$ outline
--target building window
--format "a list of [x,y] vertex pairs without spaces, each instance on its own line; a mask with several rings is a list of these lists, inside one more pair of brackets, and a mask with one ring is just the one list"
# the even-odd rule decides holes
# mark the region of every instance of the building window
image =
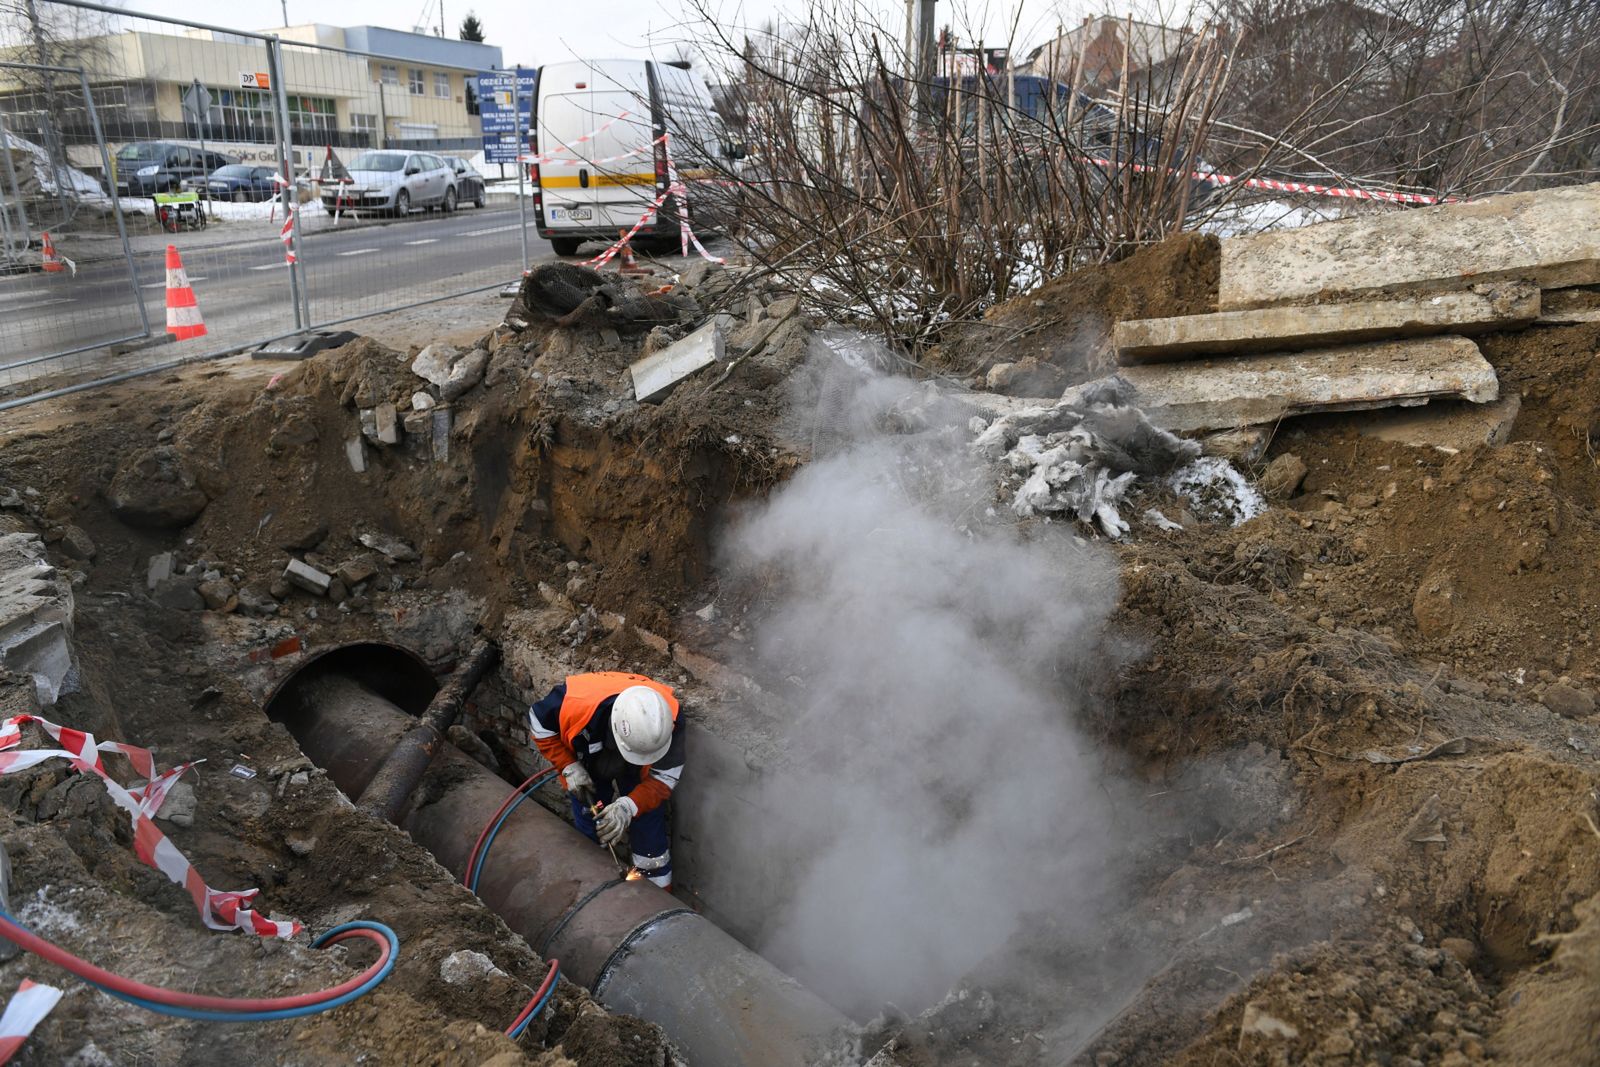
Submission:
[[334,99],[290,94],[288,98],[288,104],[291,128],[296,134],[306,132],[327,133],[336,129],[336,111]]
[[416,68],[409,68],[409,91],[411,95],[424,95],[424,70]]
[[383,85],[399,86],[399,80],[398,69],[396,65],[384,64],[380,66],[380,79]]
[[447,72],[434,72],[434,96],[443,99],[450,99],[451,93],[449,76]]
[[237,89],[212,87],[210,91],[212,98],[206,135],[217,139],[261,143],[271,143],[275,127],[271,92],[255,89]]
[[350,116],[350,126],[353,131],[362,132],[371,132],[376,130],[377,124],[377,116],[373,114],[356,113],[352,112]]

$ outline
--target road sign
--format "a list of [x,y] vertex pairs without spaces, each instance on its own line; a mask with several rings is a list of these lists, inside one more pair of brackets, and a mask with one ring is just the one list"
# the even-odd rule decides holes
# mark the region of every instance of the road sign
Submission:
[[537,82],[537,70],[520,68],[514,71],[510,70],[478,75],[478,92],[485,163],[511,163],[521,153],[526,133],[531,124],[532,104]]
[[212,97],[209,91],[196,79],[183,92],[183,108],[186,114],[192,118],[197,125],[207,120],[212,102]]

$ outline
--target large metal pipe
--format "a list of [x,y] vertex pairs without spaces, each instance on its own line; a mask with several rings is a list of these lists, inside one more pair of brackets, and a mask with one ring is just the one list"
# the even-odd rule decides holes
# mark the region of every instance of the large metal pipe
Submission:
[[[479,881],[478,896],[544,956],[560,958],[564,975],[587,986],[603,1006],[657,1023],[696,1067],[809,1067],[816,1064],[859,1061],[851,1026],[843,1015],[710,922],[646,880],[622,881],[609,855],[538,804],[522,804],[504,824]],[[270,710],[293,731],[306,755],[324,769],[347,796],[360,796],[392,748],[417,721],[360,682],[342,674],[326,673],[283,687]],[[401,825],[459,878],[481,827],[511,792],[509,785],[448,744],[423,777],[418,804]]]

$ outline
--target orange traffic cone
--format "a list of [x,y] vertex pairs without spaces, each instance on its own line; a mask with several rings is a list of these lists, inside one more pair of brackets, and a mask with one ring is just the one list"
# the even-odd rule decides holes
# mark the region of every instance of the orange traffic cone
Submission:
[[205,335],[207,330],[203,322],[194,291],[190,284],[175,245],[168,244],[166,255],[166,311],[167,321],[166,332],[173,335],[177,341]]
[[43,249],[42,254],[43,262],[42,266],[45,272],[61,272],[67,269],[56,252],[50,233],[46,232],[42,234]]
[[651,272],[638,266],[625,231],[619,231],[623,237],[623,243],[620,251],[621,263],[619,270],[621,274],[636,275],[643,275]]

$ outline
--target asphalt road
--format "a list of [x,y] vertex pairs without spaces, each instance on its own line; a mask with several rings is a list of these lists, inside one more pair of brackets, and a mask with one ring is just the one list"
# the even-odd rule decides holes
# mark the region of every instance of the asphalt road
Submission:
[[[516,205],[491,205],[484,209],[464,208],[450,215],[416,213],[403,220],[317,220],[302,236],[302,259],[314,322],[331,321],[516,278],[521,270],[520,224]],[[223,229],[180,233],[135,253],[139,292],[154,333],[162,333],[165,322],[165,242],[177,245],[209,331],[208,344],[239,343],[294,329],[289,280],[276,226],[259,222],[231,222]],[[0,372],[18,361],[139,332],[138,311],[125,260],[117,254],[80,263],[77,275],[34,273],[0,278]],[[552,249],[531,228],[531,214],[528,239],[530,260],[549,258]],[[238,240],[218,239],[237,231]]]

